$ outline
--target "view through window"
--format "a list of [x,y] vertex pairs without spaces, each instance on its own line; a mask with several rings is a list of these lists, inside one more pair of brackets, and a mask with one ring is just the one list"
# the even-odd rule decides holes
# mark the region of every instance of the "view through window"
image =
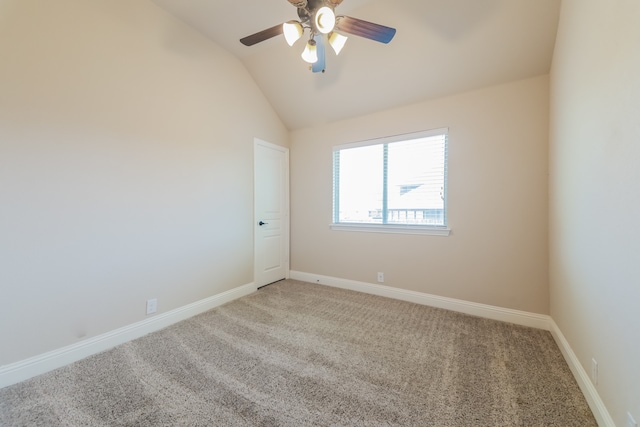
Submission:
[[415,225],[429,227],[443,227],[447,225],[446,209],[447,128],[334,147],[334,224]]

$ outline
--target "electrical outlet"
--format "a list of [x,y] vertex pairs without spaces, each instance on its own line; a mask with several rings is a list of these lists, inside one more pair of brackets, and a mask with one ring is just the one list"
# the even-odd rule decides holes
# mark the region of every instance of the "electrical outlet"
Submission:
[[591,378],[594,385],[597,385],[598,383],[598,365],[597,361],[593,358],[592,357],[591,370]]
[[379,283],[383,283],[384,281],[384,273],[382,272],[378,272],[377,275],[377,279]]
[[627,414],[627,427],[638,427],[638,425],[634,418],[633,417],[629,411]]
[[151,299],[147,300],[146,309],[146,313],[147,315],[155,313],[157,310],[157,299],[153,298],[155,299]]

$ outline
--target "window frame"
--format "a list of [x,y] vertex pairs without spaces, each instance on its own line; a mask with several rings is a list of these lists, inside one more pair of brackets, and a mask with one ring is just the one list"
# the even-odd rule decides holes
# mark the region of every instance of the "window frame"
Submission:
[[[445,236],[449,236],[451,232],[448,221],[448,141],[449,127],[401,134],[333,146],[332,152],[333,183],[332,190],[332,221],[330,225],[330,230],[343,231],[404,234],[415,234]],[[394,224],[337,222],[339,214],[339,207],[336,201],[336,188],[338,184],[339,172],[336,167],[335,154],[341,150],[369,146],[387,144],[398,142],[431,137],[440,135],[445,135],[444,176],[444,225]]]

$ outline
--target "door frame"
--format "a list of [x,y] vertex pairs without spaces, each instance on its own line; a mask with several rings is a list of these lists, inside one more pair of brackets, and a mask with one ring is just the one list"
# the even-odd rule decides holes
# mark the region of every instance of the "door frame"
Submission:
[[253,268],[254,272],[254,282],[257,287],[265,286],[270,283],[259,283],[259,274],[257,250],[258,226],[259,216],[256,199],[256,178],[257,180],[256,168],[258,159],[257,150],[258,146],[278,151],[284,154],[285,164],[284,191],[282,227],[284,249],[283,260],[285,267],[285,279],[290,278],[290,201],[289,148],[282,146],[270,143],[254,136],[253,157],[254,157],[253,174],[253,244],[254,264]]

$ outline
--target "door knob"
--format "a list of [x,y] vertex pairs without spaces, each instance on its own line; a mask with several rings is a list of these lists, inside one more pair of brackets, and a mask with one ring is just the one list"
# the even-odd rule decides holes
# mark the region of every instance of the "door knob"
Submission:
[[266,223],[261,220],[258,224],[260,226],[266,225],[269,223]]

